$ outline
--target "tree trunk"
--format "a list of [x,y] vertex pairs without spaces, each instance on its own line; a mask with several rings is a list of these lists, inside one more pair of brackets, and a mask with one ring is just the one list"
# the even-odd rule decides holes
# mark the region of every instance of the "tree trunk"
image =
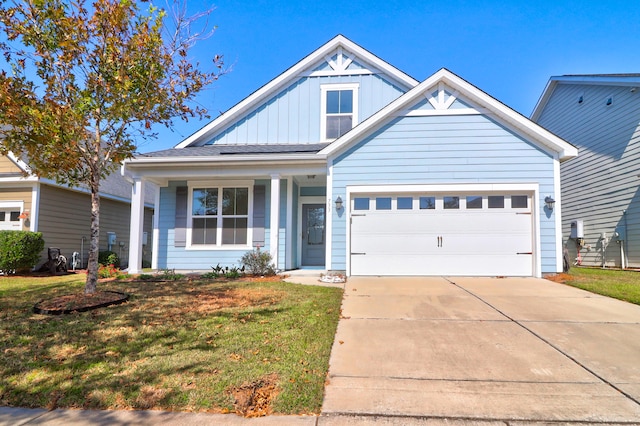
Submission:
[[98,270],[99,238],[99,217],[100,203],[99,184],[100,176],[92,176],[91,181],[91,228],[90,245],[87,270],[87,275],[84,293],[87,294],[94,294],[97,288]]

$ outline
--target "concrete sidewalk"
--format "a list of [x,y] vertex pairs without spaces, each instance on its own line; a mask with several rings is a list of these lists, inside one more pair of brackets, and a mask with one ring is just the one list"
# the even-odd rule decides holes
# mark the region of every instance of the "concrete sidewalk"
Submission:
[[346,284],[343,312],[331,356],[329,376],[322,416],[362,416],[363,425],[377,416],[412,418],[412,422],[424,419],[471,422],[567,422],[640,424],[640,307],[540,279],[430,278],[352,278]]

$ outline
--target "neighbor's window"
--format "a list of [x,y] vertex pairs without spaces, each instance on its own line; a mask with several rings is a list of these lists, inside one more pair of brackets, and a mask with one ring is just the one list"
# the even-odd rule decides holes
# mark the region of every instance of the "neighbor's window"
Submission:
[[323,113],[322,122],[323,138],[327,140],[331,140],[339,138],[355,126],[357,119],[357,84],[346,84],[342,85],[325,85],[321,87],[322,91],[322,115]]
[[191,244],[196,245],[247,245],[249,209],[249,189],[245,187],[234,188],[217,187],[219,188],[192,188],[191,233]]

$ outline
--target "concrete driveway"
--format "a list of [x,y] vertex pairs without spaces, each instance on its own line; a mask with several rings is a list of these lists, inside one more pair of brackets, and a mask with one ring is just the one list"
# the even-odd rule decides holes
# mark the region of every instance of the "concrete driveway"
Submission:
[[640,425],[640,307],[545,280],[530,278],[507,278],[503,279],[446,277],[409,278],[401,277],[372,278],[352,277],[346,285],[343,312],[331,356],[329,375],[320,424],[345,424],[366,423],[376,419],[395,424],[420,424],[427,422],[489,421],[619,423]]

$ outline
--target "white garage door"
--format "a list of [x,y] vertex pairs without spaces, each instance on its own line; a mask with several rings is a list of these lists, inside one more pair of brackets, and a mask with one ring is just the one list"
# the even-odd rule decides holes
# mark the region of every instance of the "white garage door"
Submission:
[[532,194],[516,193],[484,193],[475,194],[351,194],[350,261],[352,275],[436,275],[533,276]]

